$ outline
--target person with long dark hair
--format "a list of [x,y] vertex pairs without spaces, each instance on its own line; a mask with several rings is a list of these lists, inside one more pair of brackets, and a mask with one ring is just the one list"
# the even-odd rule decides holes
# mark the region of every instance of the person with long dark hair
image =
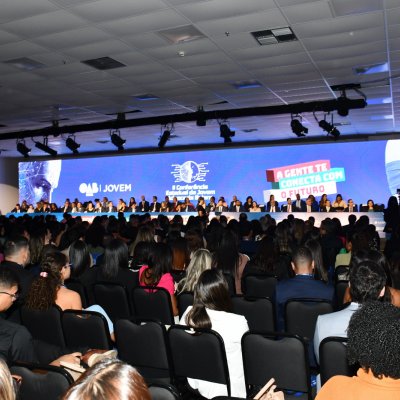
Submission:
[[386,235],[386,239],[390,241],[392,234],[400,225],[400,211],[398,201],[395,196],[391,196],[388,201],[387,207],[384,211],[384,219],[385,223],[384,231]]
[[[220,334],[223,339],[226,353],[231,384],[231,395],[237,397],[246,397],[242,356],[241,351],[241,339],[243,335],[248,329],[248,325],[246,320],[243,316],[232,313],[232,305],[228,290],[228,285],[224,277],[222,272],[216,269],[210,269],[203,272],[200,276],[194,291],[194,302],[192,307],[188,307],[180,321],[181,324],[196,328],[205,328],[212,329]],[[196,379],[188,379],[189,384],[194,388],[199,390],[200,394],[206,398],[210,398],[227,395],[227,389],[225,385]]]

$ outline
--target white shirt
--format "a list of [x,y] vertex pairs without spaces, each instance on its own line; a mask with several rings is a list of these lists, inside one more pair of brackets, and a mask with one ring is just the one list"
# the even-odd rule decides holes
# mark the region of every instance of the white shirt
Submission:
[[[231,385],[231,396],[246,398],[246,394],[241,345],[241,341],[243,334],[249,330],[247,322],[244,316],[226,312],[206,309],[211,321],[212,329],[220,334],[223,339],[226,353]],[[219,396],[227,396],[227,392],[226,385],[201,380],[188,378],[188,382],[192,388],[198,389],[201,395],[209,399]],[[184,313],[180,321],[180,325],[186,325],[186,315],[192,307],[190,305]]]

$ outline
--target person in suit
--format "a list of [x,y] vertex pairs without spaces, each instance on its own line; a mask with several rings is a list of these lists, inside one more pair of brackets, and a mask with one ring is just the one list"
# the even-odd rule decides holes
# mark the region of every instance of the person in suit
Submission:
[[17,203],[13,209],[10,211],[13,213],[19,213],[23,212],[19,203]]
[[138,206],[139,206],[139,210],[137,211],[144,212],[148,212],[149,210],[149,202],[147,201],[146,200],[144,195],[142,195],[141,198],[141,200]]
[[296,277],[283,280],[278,282],[276,287],[275,300],[277,316],[277,330],[284,330],[284,311],[285,305],[288,300],[297,298],[320,299],[331,301],[333,301],[334,293],[334,288],[319,280],[315,280],[313,275],[314,265],[314,261],[311,253],[309,249],[305,247],[299,247],[293,254],[291,265]]
[[196,211],[194,205],[191,203],[189,198],[187,196],[185,199],[184,205],[183,203],[180,207],[180,211],[183,212],[192,212]]
[[291,198],[287,198],[287,203],[283,205],[282,204],[281,210],[282,212],[286,212],[290,213],[294,212],[296,207],[295,206],[293,203]]
[[229,210],[226,204],[226,202],[225,204],[222,198],[220,198],[215,208],[215,212],[225,212]]
[[152,201],[152,202],[149,207],[149,211],[152,212],[159,212],[160,210],[161,205],[160,204],[158,201],[158,200],[157,196],[153,196]]
[[279,212],[280,210],[278,202],[275,201],[274,195],[270,195],[270,199],[267,203],[267,212]]
[[384,269],[379,265],[371,261],[364,261],[354,266],[350,270],[349,284],[352,301],[347,307],[339,311],[332,313],[320,315],[317,320],[314,337],[314,347],[317,360],[319,362],[319,346],[324,338],[331,336],[347,337],[347,330],[350,319],[354,312],[365,302],[377,300],[383,297],[385,293],[386,275]]
[[166,207],[170,213],[173,209],[173,205],[171,201],[170,200],[168,195],[166,195],[164,200],[166,205]]
[[326,199],[325,204],[326,205],[322,207],[320,211],[323,212],[334,212],[337,210],[333,207],[332,206],[330,200]]
[[237,199],[234,205],[230,207],[229,211],[232,212],[245,212],[245,208],[243,207],[241,201]]
[[354,212],[358,212],[358,207],[351,198],[350,200],[349,198],[348,203],[344,210],[346,212],[350,212],[350,213]]
[[299,193],[297,193],[296,196],[296,200],[294,205],[295,207],[294,211],[301,212],[306,212],[306,204],[304,200],[302,200]]
[[114,206],[112,201],[109,201],[107,205],[106,211],[104,211],[109,213],[113,212],[117,212],[117,210],[115,206]]
[[70,201],[67,199],[64,204],[60,209],[59,212],[66,213],[66,212],[69,213],[72,211],[72,207]]
[[210,197],[210,201],[208,205],[207,206],[206,211],[209,212],[207,213],[214,212],[216,207],[215,198],[216,197],[212,196]]
[[235,194],[232,198],[232,202],[231,200],[229,207],[229,211],[232,211],[230,210],[236,207],[236,203],[238,200],[236,195]]

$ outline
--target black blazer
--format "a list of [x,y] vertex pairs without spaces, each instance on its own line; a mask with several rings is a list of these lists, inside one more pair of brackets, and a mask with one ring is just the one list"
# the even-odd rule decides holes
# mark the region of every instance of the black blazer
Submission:
[[[358,212],[358,207],[359,206],[355,205],[354,204],[352,212]],[[344,212],[350,212],[349,209],[349,207],[346,207],[344,210]]]
[[137,203],[137,211],[142,212],[148,212],[149,210],[149,202],[147,201],[143,201],[145,202],[139,201],[141,202]]
[[149,210],[147,211],[154,212],[159,212],[161,207],[161,204],[158,202],[154,203],[151,203],[149,206]]

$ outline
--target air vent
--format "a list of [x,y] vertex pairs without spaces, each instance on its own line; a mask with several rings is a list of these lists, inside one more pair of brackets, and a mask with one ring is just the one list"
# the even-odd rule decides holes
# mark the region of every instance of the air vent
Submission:
[[4,61],[4,63],[12,65],[20,69],[30,71],[41,68],[46,67],[46,65],[37,61],[34,60],[26,57],[21,57],[23,58],[18,58]]
[[170,42],[174,44],[185,43],[206,37],[199,30],[192,25],[186,25],[180,27],[164,30],[156,32],[161,36],[166,39]]
[[249,129],[243,129],[242,132],[249,133],[255,132],[259,130],[256,128],[251,128]]
[[246,89],[257,88],[262,87],[261,83],[257,81],[253,80],[249,80],[251,81],[241,81],[233,83],[233,86],[237,89]]
[[102,144],[106,144],[110,142],[110,140],[96,140],[96,143]]
[[268,30],[250,32],[260,45],[268,45],[286,42],[293,41],[297,40],[297,38],[290,27],[283,27],[279,28],[276,28]]
[[93,59],[82,61],[81,62],[94,68],[100,70],[107,70],[114,69],[122,67],[125,67],[126,65],[110,57],[100,57],[102,58]]

